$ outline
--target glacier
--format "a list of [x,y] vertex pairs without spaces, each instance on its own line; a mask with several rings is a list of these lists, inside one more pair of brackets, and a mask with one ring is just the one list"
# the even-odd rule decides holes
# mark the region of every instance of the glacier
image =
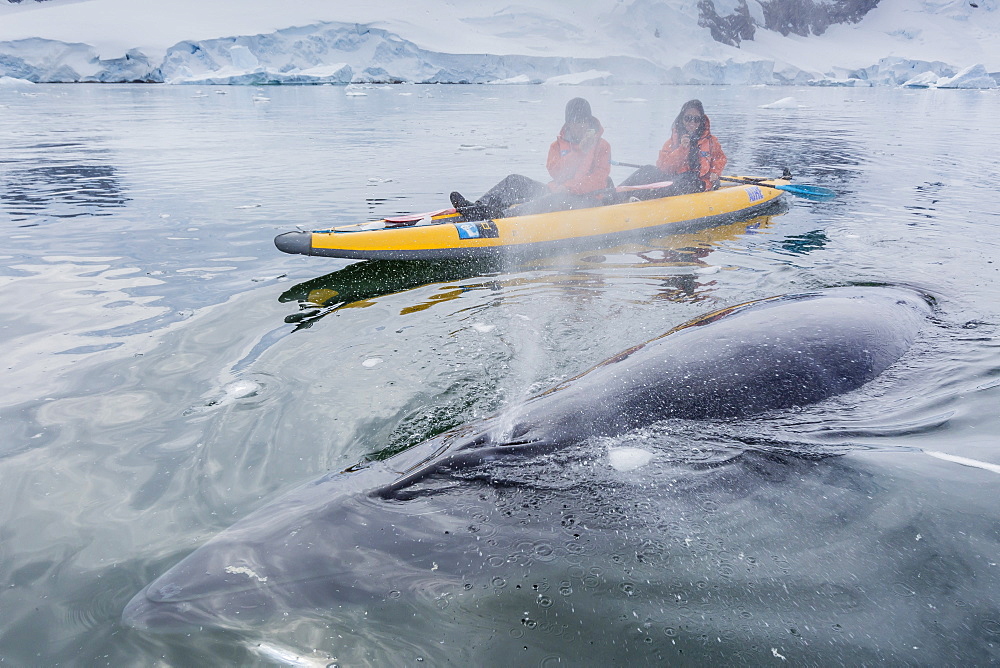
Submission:
[[[589,12],[565,11],[564,3],[542,0],[531,7],[496,4],[491,0],[473,5],[462,0],[430,1],[422,14],[400,0],[376,0],[371,7],[312,10],[314,14],[370,15],[379,12],[392,18],[364,22],[318,21],[249,34],[165,42],[186,30],[195,32],[195,19],[178,16],[159,33],[148,32],[135,36],[142,42],[124,47],[120,34],[112,44],[103,34],[114,26],[78,25],[88,8],[136,12],[123,0],[49,0],[37,8],[28,0],[9,11],[0,0],[0,37],[21,36],[0,42],[0,76],[36,83],[148,83],[222,85],[407,83],[596,84],[651,84],[901,86],[916,88],[997,88],[1000,77],[1000,43],[994,29],[1000,29],[999,0],[966,3],[938,0],[908,3],[903,0],[884,0],[855,23],[804,27],[803,34],[783,34],[765,29],[769,0],[597,0]],[[216,11],[232,11],[234,28],[265,25],[235,21],[249,7],[234,0],[219,0]],[[74,26],[51,27],[52,20],[73,9]],[[965,30],[965,50],[954,50],[954,30]],[[266,25],[282,25],[282,15],[273,14]],[[53,36],[79,35],[79,41],[54,40]],[[186,0],[178,0],[175,13],[183,15]],[[945,55],[943,59],[916,57],[917,53]],[[786,0],[812,7],[812,0]],[[863,16],[860,4],[847,8]],[[955,62],[971,56],[976,62]],[[203,27],[209,33],[223,28]]]

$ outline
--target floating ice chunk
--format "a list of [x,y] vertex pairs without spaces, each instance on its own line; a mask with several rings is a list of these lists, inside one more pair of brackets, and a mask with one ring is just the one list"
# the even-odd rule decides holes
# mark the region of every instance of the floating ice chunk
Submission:
[[700,267],[693,272],[700,275],[709,275],[717,273],[721,270],[721,267],[714,265]]
[[24,79],[7,76],[2,76],[0,79],[0,87],[15,88],[27,88],[35,85],[34,82]]
[[380,358],[368,358],[362,362],[362,366],[366,368],[372,368],[384,362],[384,360]]
[[936,87],[941,88],[982,89],[993,89],[998,87],[997,81],[990,75],[982,64],[978,64],[966,68],[957,73],[954,77],[946,78],[938,81]]
[[617,448],[609,448],[608,455],[610,466],[616,470],[625,472],[635,470],[649,463],[654,457],[653,453],[647,451],[642,449],[630,447],[619,447]]
[[761,105],[758,107],[764,109],[791,109],[802,108],[794,97],[785,97],[773,102]]
[[494,329],[495,329],[495,325],[488,325],[481,323],[475,323],[471,326],[474,330],[480,333],[488,333]]
[[462,144],[457,147],[461,150],[485,150],[486,148],[485,146],[481,145],[466,144]]

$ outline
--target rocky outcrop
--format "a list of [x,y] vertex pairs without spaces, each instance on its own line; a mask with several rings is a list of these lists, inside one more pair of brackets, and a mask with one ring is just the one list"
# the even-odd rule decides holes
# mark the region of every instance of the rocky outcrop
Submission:
[[720,11],[714,0],[699,0],[698,5],[700,26],[708,28],[716,41],[735,46],[746,40],[753,40],[757,26],[787,35],[794,34],[803,36],[823,34],[829,26],[841,23],[857,23],[878,5],[879,0],[740,0],[734,9]]

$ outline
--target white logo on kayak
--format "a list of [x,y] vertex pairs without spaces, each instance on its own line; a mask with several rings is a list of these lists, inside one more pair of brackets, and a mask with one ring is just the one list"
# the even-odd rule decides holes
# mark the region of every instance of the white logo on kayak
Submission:
[[760,188],[756,186],[751,186],[746,189],[748,194],[750,202],[755,202],[763,200],[764,196]]
[[480,231],[478,226],[473,223],[456,223],[455,225],[458,231],[459,237],[461,239],[471,239],[480,238]]

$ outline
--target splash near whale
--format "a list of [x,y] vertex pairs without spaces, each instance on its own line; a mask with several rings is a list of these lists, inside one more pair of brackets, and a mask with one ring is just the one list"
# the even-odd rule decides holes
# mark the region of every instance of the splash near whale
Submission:
[[[339,604],[379,600],[389,592],[418,592],[443,581],[460,586],[486,572],[479,538],[469,533],[470,514],[494,510],[489,502],[476,498],[477,479],[466,472],[494,462],[523,462],[601,437],[616,437],[667,419],[694,420],[740,418],[811,404],[857,389],[879,375],[906,353],[931,312],[927,299],[913,290],[879,287],[832,289],[750,302],[711,313],[625,351],[507,411],[446,432],[384,461],[367,463],[318,478],[270,502],[204,544],[139,592],[124,609],[123,623],[141,629],[168,633],[202,625],[238,629],[266,622],[284,614],[304,615],[335,609]],[[537,538],[539,527],[511,520],[500,528],[515,540],[521,535]]]

